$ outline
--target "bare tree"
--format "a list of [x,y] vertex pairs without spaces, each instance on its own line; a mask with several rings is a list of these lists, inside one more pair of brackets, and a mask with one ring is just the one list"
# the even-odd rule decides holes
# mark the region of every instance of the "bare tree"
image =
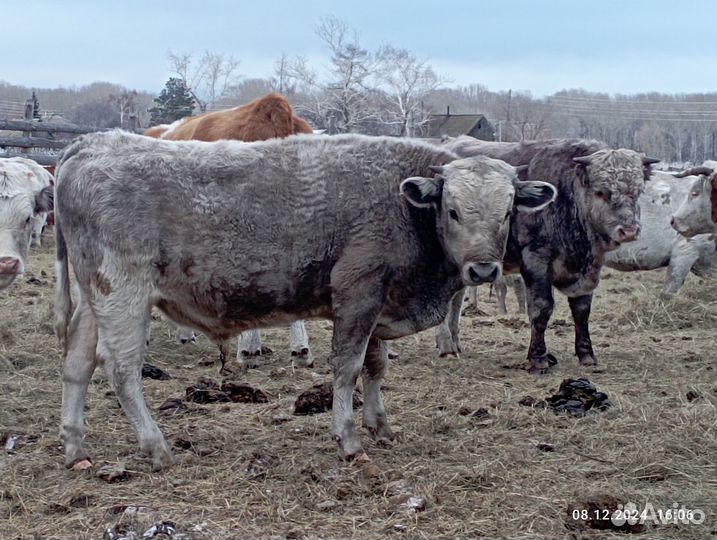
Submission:
[[274,75],[271,79],[270,83],[273,90],[286,95],[294,94],[296,90],[296,80],[292,77],[291,70],[292,59],[285,53],[284,53],[274,62]]
[[378,118],[379,112],[371,106],[369,80],[373,72],[375,64],[373,57],[367,50],[361,47],[357,33],[344,22],[334,17],[327,17],[322,19],[315,32],[328,48],[331,55],[329,69],[331,80],[323,87],[324,101],[324,112],[330,132],[348,132],[357,131],[363,123]]
[[424,106],[423,101],[426,95],[437,88],[444,82],[425,60],[420,60],[408,50],[395,48],[387,44],[380,48],[376,56],[377,60],[377,79],[386,91],[388,106],[386,121],[391,124],[398,126],[398,136],[414,136],[416,129],[424,125],[428,122],[430,111]]
[[127,127],[127,123],[130,115],[136,114],[137,110],[136,100],[138,95],[137,91],[133,90],[124,90],[118,94],[110,94],[108,98],[109,103],[117,106],[120,117],[120,127]]
[[235,84],[239,77],[237,70],[240,62],[231,55],[227,56],[221,53],[206,51],[196,61],[194,53],[176,53],[170,50],[168,56],[171,71],[181,79],[196,102],[201,112],[206,112],[219,98],[223,96],[229,87]]

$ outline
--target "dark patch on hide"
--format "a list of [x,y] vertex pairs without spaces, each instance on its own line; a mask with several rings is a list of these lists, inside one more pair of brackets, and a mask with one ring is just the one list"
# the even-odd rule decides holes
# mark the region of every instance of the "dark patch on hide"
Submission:
[[97,290],[99,292],[103,295],[106,296],[110,295],[112,291],[111,283],[109,279],[105,275],[99,271],[97,271],[94,277],[94,283]]
[[163,278],[166,274],[166,269],[170,264],[170,260],[167,254],[166,249],[161,241],[160,241],[158,257],[151,262],[152,266],[158,269]]
[[181,258],[179,263],[181,271],[187,276],[191,277],[192,275],[191,269],[194,265],[194,258],[190,255],[186,255]]

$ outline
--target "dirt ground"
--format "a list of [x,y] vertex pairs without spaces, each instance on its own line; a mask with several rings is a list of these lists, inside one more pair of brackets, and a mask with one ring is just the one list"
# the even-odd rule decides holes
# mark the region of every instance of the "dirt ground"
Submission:
[[[606,270],[593,305],[592,334],[601,366],[581,369],[572,354],[573,332],[566,300],[560,295],[547,339],[562,360],[552,374],[540,378],[510,367],[524,360],[530,332],[510,292],[509,315],[500,316],[485,287],[479,291],[479,308],[488,315],[467,315],[462,322],[462,359],[438,359],[432,331],[394,342],[391,347],[401,355],[392,365],[383,390],[390,420],[402,439],[389,448],[375,444],[364,430],[364,444],[376,467],[342,462],[329,435],[330,413],[293,417],[293,402],[302,391],[331,377],[327,362],[332,324],[313,320],[308,326],[316,362],[314,369],[291,368],[286,328],[265,331],[265,343],[276,351],[259,367],[237,378],[267,392],[269,403],[193,404],[185,414],[160,414],[159,407],[167,398],[185,398],[185,388],[202,376],[221,382],[218,365],[198,366],[199,360],[216,358],[216,349],[204,338],[189,347],[176,344],[169,324],[154,320],[148,362],[171,373],[170,381],[145,380],[146,400],[178,459],[176,467],[154,474],[100,369],[94,374],[88,397],[86,446],[96,465],[91,471],[66,471],[58,438],[61,396],[61,355],[53,331],[54,246],[51,234],[42,248],[31,253],[30,272],[0,297],[0,435],[16,447],[0,451],[0,538],[138,538],[153,525],[166,520],[174,524],[174,538],[619,538],[627,533],[608,530],[569,530],[569,505],[604,494],[664,513],[675,506],[705,512],[703,523],[652,523],[631,538],[708,538],[717,534],[715,515],[717,496],[716,369],[717,285],[691,276],[677,298],[660,297],[664,271],[626,274]],[[564,378],[586,377],[608,395],[612,408],[577,419],[518,403],[527,395],[542,399],[554,393]],[[395,499],[401,481],[412,494],[425,500],[425,509],[409,510]],[[108,483],[96,475],[105,464],[122,465],[128,471],[125,481]],[[473,416],[464,413],[485,408]]]

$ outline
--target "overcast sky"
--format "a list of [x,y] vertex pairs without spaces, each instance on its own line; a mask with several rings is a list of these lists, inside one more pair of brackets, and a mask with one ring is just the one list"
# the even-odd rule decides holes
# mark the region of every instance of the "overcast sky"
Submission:
[[398,0],[268,0],[237,1],[221,0],[0,0],[0,43],[4,52],[0,61],[0,80],[33,87],[79,86],[96,81],[107,81],[158,93],[170,75],[166,51],[185,52],[208,50],[232,54],[241,61],[239,72],[246,77],[269,77],[275,60],[281,53],[305,55],[318,69],[328,56],[314,30],[322,16],[334,15],[359,31],[361,44],[372,51],[384,43],[405,48],[426,59],[454,85],[482,84],[493,90],[529,90],[538,97],[571,87],[592,91],[627,94],[648,91],[680,93],[717,91],[717,0]]

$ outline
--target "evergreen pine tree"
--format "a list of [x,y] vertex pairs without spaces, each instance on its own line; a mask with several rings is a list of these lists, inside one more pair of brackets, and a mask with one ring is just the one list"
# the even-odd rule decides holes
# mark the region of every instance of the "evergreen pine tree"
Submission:
[[157,104],[148,110],[150,114],[150,125],[154,125],[162,123],[166,124],[187,116],[191,116],[195,105],[195,100],[188,91],[183,81],[178,78],[170,78],[158,97],[153,100]]

